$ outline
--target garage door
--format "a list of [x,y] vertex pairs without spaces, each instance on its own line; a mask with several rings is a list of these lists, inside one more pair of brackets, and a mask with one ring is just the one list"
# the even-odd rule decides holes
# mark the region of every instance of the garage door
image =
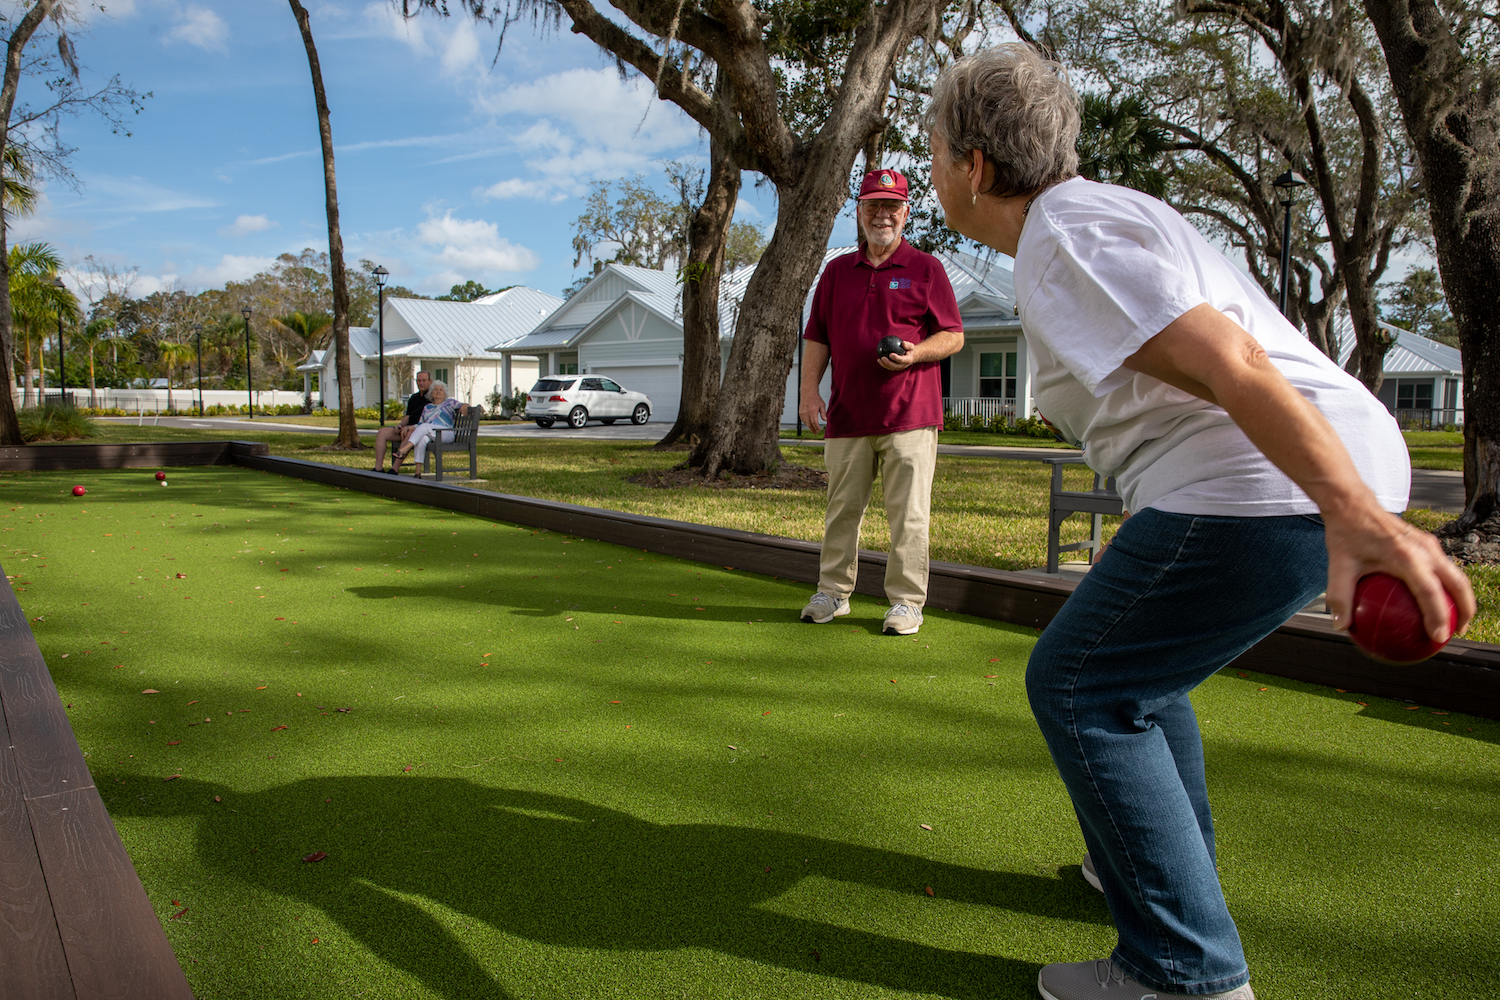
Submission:
[[657,366],[621,366],[591,367],[591,373],[612,379],[625,389],[643,393],[650,398],[652,407],[651,422],[672,424],[677,418],[681,389],[681,376],[677,365]]

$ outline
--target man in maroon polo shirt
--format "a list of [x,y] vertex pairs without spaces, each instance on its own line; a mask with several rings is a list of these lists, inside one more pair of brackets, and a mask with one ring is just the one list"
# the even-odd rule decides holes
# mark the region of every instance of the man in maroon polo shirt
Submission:
[[[828,504],[817,591],[803,610],[801,620],[820,624],[849,613],[849,598],[855,588],[860,527],[876,475],[880,475],[891,534],[891,548],[884,582],[889,608],[882,624],[885,635],[908,635],[919,631],[927,593],[930,502],[938,433],[943,421],[940,361],[963,347],[962,324],[954,294],[941,262],[907,244],[901,236],[909,212],[907,179],[894,169],[866,173],[857,202],[857,220],[864,240],[856,251],[829,262],[820,278],[805,331],[799,413],[814,432],[826,422],[825,459],[828,472]],[[826,406],[817,388],[830,361],[833,367],[831,396]],[[879,354],[880,341],[889,334],[901,338],[903,353]]]

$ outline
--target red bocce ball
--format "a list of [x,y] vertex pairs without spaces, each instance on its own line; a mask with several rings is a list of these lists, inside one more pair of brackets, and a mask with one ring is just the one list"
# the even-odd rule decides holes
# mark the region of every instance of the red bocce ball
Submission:
[[73,496],[81,496],[85,495],[87,491],[83,485],[75,485],[72,489]]
[[[1358,647],[1373,659],[1397,665],[1415,664],[1432,656],[1445,645],[1428,636],[1416,598],[1400,579],[1385,573],[1374,573],[1361,578],[1355,588],[1353,612],[1349,632]],[[1445,594],[1448,603],[1450,636],[1457,623],[1457,610],[1451,596]]]
[[155,472],[155,480],[161,481],[166,479],[166,473],[162,471]]

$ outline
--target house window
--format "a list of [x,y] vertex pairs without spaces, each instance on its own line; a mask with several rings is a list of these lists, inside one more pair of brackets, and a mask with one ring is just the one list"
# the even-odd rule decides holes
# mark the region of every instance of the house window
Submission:
[[434,381],[441,381],[447,384],[449,380],[449,369],[445,368],[434,368],[431,373]]
[[1016,398],[1017,382],[1017,352],[1012,352],[980,353],[979,396],[983,398],[1001,398],[1012,399]]
[[1396,406],[1397,410],[1410,409],[1431,409],[1433,405],[1433,382],[1429,380],[1397,380]]
[[559,362],[556,374],[563,375],[575,375],[579,374],[579,367],[576,361],[574,362]]
[[1443,407],[1446,409],[1455,409],[1457,406],[1458,394],[1458,379],[1446,379],[1444,385],[1444,400]]

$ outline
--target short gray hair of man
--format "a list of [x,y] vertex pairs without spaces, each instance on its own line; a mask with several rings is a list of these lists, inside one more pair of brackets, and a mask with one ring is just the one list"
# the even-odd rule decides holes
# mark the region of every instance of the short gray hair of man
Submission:
[[979,149],[994,169],[994,185],[985,193],[1003,197],[1028,193],[1077,175],[1078,160],[1076,144],[1080,129],[1079,99],[1060,63],[1046,59],[1024,43],[1007,43],[983,50],[950,66],[938,79],[924,124],[948,145],[948,154],[956,162],[966,159],[970,150]]

